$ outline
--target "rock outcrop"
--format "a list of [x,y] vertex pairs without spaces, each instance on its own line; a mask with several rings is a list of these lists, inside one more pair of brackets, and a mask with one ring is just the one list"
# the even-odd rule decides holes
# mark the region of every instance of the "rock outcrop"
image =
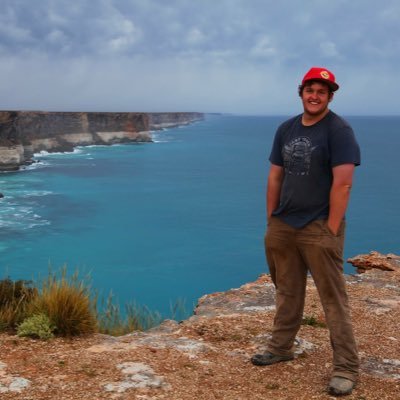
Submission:
[[397,271],[400,267],[400,257],[394,254],[390,254],[384,255],[374,251],[373,251],[366,255],[359,255],[348,259],[347,262],[352,264],[356,268],[358,273],[363,273],[368,270],[372,270],[376,269],[386,271]]
[[[295,360],[266,367],[255,367],[249,361],[254,352],[264,351],[273,324],[275,289],[268,274],[237,289],[202,296],[193,316],[182,322],[167,321],[152,330],[116,337],[97,335],[70,340],[59,338],[44,342],[0,334],[0,392],[3,400],[33,399],[38,400],[61,399],[126,399],[227,400],[238,399],[255,400],[268,399],[281,400],[330,399],[325,390],[332,369],[329,337],[317,291],[312,279],[308,280],[304,320],[295,343]],[[387,400],[400,399],[400,265],[396,262],[392,271],[377,267],[365,268],[365,273],[346,276],[354,327],[361,360],[360,379],[350,399]],[[377,264],[389,256],[375,253],[356,257],[367,260],[368,266]],[[392,260],[398,256],[389,255]]]
[[0,111],[0,170],[14,170],[31,161],[33,154],[42,151],[54,152],[63,151],[71,151],[74,147],[97,144],[102,145],[129,142],[147,142],[151,141],[150,131],[158,129],[192,123],[203,118],[203,113],[170,113],[98,112],[57,112],[23,111]]

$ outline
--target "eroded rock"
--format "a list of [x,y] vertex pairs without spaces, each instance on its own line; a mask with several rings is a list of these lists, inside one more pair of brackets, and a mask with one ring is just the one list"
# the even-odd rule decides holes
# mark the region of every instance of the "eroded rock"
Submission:
[[400,271],[400,257],[394,254],[389,253],[385,255],[380,253],[376,251],[372,251],[368,254],[364,254],[353,257],[348,259],[347,262],[351,264],[356,268],[358,273],[363,273],[368,270],[375,269],[386,271]]
[[19,393],[26,389],[30,386],[30,381],[24,378],[17,376],[10,375],[6,371],[7,366],[4,362],[0,362],[0,393],[14,392]]
[[239,288],[229,290],[225,292],[219,292],[206,295],[200,298],[194,312],[195,316],[212,316],[237,313],[262,312],[275,311],[275,289],[270,278],[267,274],[262,274],[256,281],[247,283]]
[[394,359],[380,359],[377,357],[368,356],[364,354],[361,354],[361,369],[371,375],[398,380],[400,380],[400,360]]
[[125,363],[118,364],[117,367],[125,377],[123,381],[106,384],[104,387],[106,391],[121,393],[133,388],[138,389],[154,388],[159,389],[165,389],[170,386],[165,381],[164,377],[156,375],[153,369],[149,366],[140,362],[123,362]]

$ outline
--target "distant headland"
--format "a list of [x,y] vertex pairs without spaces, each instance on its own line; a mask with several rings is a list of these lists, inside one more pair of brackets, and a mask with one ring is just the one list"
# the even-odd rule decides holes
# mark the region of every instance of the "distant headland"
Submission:
[[150,131],[155,130],[189,124],[204,118],[204,114],[196,112],[162,112],[156,113],[134,112],[57,112],[35,111],[0,111],[0,171],[10,171],[17,170],[22,166],[32,163],[32,156],[40,151],[55,152],[63,152],[72,151],[75,146],[98,145],[109,145],[118,143],[137,142],[152,142]]

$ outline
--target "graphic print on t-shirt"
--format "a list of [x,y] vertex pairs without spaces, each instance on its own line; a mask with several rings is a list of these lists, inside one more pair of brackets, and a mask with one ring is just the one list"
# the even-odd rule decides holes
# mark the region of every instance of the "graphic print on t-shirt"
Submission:
[[283,148],[283,155],[285,172],[289,174],[296,175],[308,175],[309,173],[311,162],[311,155],[316,146],[312,147],[312,141],[307,137],[302,136],[294,139],[287,144]]

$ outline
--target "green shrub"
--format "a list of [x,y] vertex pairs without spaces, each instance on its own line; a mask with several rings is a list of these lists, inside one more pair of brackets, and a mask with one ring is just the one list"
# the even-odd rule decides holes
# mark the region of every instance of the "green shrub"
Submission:
[[86,279],[80,280],[77,272],[69,278],[64,267],[59,278],[54,273],[49,273],[48,278],[43,281],[41,289],[37,297],[34,298],[30,305],[30,314],[43,314],[47,315],[56,328],[55,333],[62,336],[73,336],[94,333],[97,329],[97,325],[95,307],[93,302],[90,297],[90,287]]
[[55,337],[53,333],[56,328],[51,322],[48,316],[44,314],[36,314],[24,320],[18,327],[17,331],[17,335],[22,337],[23,336],[31,337],[46,340]]
[[326,323],[322,321],[315,317],[316,316],[310,315],[312,316],[304,316],[302,320],[302,325],[306,325],[316,327],[326,328],[327,327]]

